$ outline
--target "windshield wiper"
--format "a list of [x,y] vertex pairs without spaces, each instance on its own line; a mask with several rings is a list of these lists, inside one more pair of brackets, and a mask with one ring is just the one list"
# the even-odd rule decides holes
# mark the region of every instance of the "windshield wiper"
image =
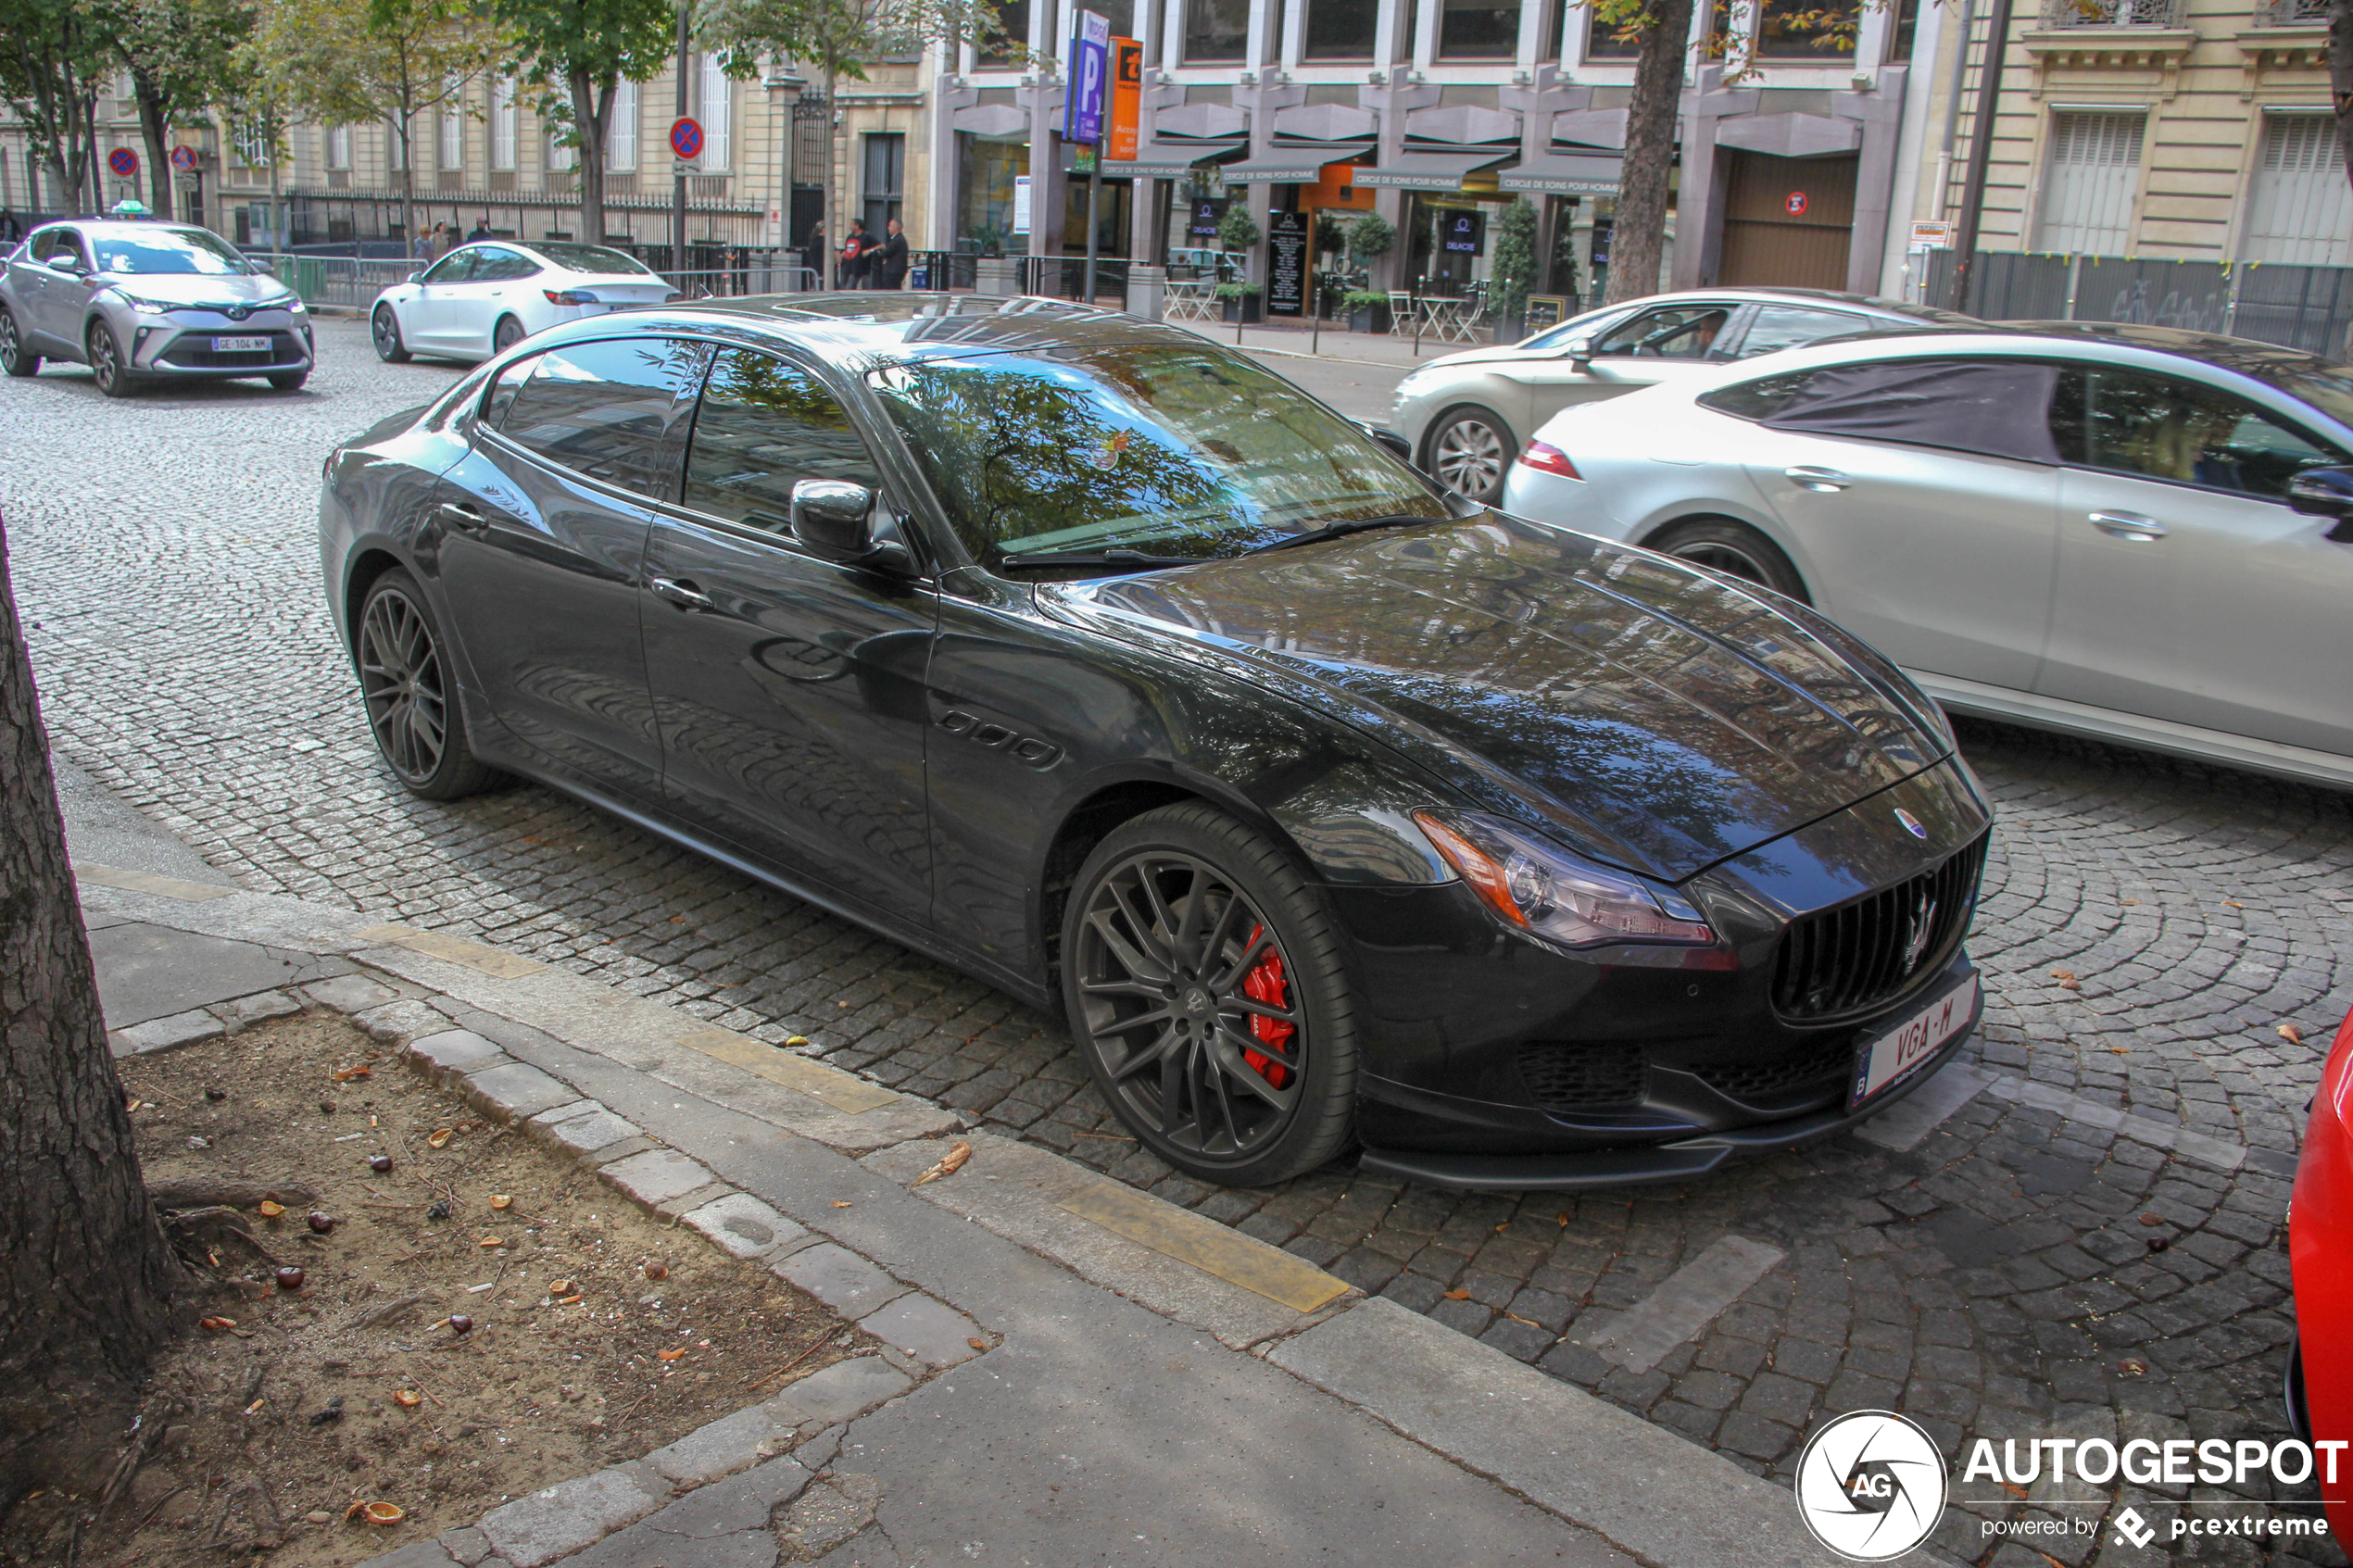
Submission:
[[1391,527],[1442,522],[1448,519],[1401,514],[1372,518],[1337,521],[1302,533],[1254,546],[1243,554],[1251,555],[1282,550],[1345,536],[1350,534]]
[[1000,561],[1000,569],[1032,566],[1042,567],[1078,567],[1100,566],[1158,568],[1202,564],[1199,558],[1164,557],[1127,548],[1115,547],[1098,551],[1030,552],[1009,554]]

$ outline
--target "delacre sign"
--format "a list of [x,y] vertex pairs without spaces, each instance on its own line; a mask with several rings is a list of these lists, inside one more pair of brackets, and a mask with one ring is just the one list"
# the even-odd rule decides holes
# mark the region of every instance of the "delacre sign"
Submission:
[[1276,211],[1269,214],[1270,270],[1265,309],[1269,315],[1299,316],[1303,311],[1310,218],[1305,213]]
[[1484,214],[1475,211],[1457,209],[1444,212],[1442,223],[1442,249],[1448,253],[1475,256],[1482,250],[1484,232]]
[[1101,140],[1109,84],[1111,36],[1107,19],[1095,12],[1079,11],[1073,38],[1065,106],[1064,140],[1093,145]]

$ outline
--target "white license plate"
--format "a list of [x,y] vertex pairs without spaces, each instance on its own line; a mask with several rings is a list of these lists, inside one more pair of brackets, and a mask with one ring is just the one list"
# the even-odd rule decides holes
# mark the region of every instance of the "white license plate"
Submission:
[[1864,1048],[1854,1092],[1850,1098],[1850,1108],[1858,1106],[1905,1078],[1969,1024],[1977,1009],[1980,981],[1974,973],[1965,983],[1944,993],[1918,1013],[1878,1036]]
[[212,341],[213,351],[219,353],[239,353],[268,352],[271,346],[271,340],[268,335],[257,336],[216,336]]

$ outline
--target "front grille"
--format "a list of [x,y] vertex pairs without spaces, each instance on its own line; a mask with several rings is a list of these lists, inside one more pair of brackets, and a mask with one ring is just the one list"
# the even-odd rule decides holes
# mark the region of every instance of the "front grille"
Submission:
[[1830,1019],[1857,1012],[1898,995],[1917,979],[1941,969],[1965,932],[1982,869],[1987,841],[1983,836],[1937,867],[1905,883],[1793,922],[1779,948],[1772,993],[1774,1007],[1782,1017],[1796,1020]]
[[1521,1047],[1518,1060],[1522,1079],[1535,1103],[1550,1112],[1562,1113],[1614,1109],[1640,1101],[1645,1087],[1645,1061],[1642,1049],[1636,1045],[1530,1042]]
[[1750,1101],[1773,1098],[1791,1090],[1835,1077],[1843,1078],[1854,1066],[1854,1043],[1851,1034],[1772,1060],[1715,1063],[1694,1069],[1695,1074],[1716,1091],[1736,1100]]

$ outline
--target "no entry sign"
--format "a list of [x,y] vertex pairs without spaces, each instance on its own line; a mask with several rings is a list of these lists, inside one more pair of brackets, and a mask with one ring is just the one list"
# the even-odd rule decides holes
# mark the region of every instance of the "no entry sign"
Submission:
[[704,132],[698,120],[692,118],[681,117],[670,129],[669,141],[673,152],[680,161],[692,161],[698,157],[704,146]]
[[129,148],[117,148],[109,154],[107,161],[109,169],[117,176],[127,179],[136,176],[140,167],[140,161],[136,153]]

